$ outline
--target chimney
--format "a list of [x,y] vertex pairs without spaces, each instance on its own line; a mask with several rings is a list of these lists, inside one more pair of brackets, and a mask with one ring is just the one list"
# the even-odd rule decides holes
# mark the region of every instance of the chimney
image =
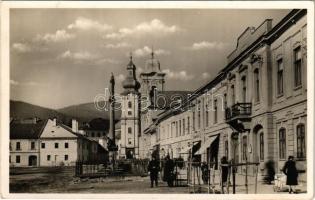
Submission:
[[55,116],[53,119],[53,126],[57,126],[57,120]]
[[78,132],[78,121],[76,119],[72,119],[72,131],[76,133]]

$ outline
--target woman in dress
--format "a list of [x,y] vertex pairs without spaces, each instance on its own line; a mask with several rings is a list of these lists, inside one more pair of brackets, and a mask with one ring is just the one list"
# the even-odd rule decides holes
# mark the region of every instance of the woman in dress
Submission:
[[293,187],[297,185],[298,185],[298,172],[296,166],[296,162],[295,164],[294,158],[293,156],[289,156],[288,159],[285,164],[282,170],[285,175],[287,176],[286,185],[289,185],[289,193],[295,192],[294,190],[293,192]]

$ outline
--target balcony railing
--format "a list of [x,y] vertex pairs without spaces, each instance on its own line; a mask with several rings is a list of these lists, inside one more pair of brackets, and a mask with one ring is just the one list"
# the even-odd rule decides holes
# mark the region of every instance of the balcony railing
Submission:
[[226,120],[232,120],[234,118],[241,117],[239,118],[246,117],[247,117],[251,115],[252,105],[251,103],[237,103],[232,106],[225,109],[227,110],[225,112]]

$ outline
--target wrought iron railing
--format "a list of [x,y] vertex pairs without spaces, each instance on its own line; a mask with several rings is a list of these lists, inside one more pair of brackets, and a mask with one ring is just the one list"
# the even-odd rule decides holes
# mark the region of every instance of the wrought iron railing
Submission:
[[251,103],[236,103],[230,107],[226,108],[225,113],[226,120],[230,120],[236,117],[247,116],[251,115],[252,105]]

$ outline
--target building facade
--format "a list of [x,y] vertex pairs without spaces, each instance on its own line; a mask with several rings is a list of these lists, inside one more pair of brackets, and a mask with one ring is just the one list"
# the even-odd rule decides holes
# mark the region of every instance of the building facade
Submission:
[[[201,160],[216,163],[224,156],[239,163],[252,162],[259,162],[258,174],[262,175],[266,174],[265,163],[272,160],[278,173],[290,154],[296,158],[301,180],[306,180],[306,141],[307,105],[306,62],[307,58],[306,35],[307,22],[306,17],[306,10],[293,10],[277,24],[273,26],[272,20],[267,19],[257,28],[249,27],[238,37],[236,49],[227,58],[228,63],[213,80],[194,91],[190,98],[177,109],[164,110],[151,124],[152,129],[148,135],[150,137],[151,147],[159,145],[161,153],[177,157],[181,156],[188,160],[189,153]],[[239,167],[239,173],[245,173],[245,167]],[[256,168],[250,168],[248,173],[254,173]]]
[[74,166],[76,162],[92,162],[96,161],[105,162],[108,158],[108,153],[97,141],[89,139],[78,132],[78,123],[76,120],[72,120],[72,128],[66,126],[60,123],[58,123],[56,119],[49,119],[47,120],[40,120],[35,123],[23,123],[11,122],[10,127],[10,167],[37,167],[60,166]]

